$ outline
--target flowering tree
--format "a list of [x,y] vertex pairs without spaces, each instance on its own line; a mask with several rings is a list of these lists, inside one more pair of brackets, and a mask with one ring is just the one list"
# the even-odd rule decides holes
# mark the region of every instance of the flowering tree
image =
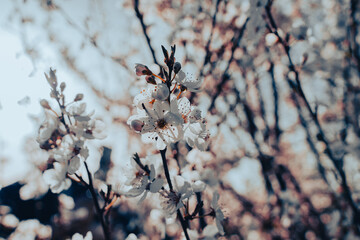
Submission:
[[[13,151],[8,155],[0,140],[1,173],[0,178],[0,238],[19,239],[357,239],[360,235],[359,189],[356,183],[359,176],[358,152],[359,138],[359,80],[358,1],[267,0],[143,1],[135,0],[74,2],[19,0],[4,5],[8,17],[4,22],[20,37],[24,51],[20,54],[31,60],[31,73],[27,80],[40,79],[34,86],[46,85],[46,94],[37,93],[34,103],[41,106],[41,112],[30,115],[37,128],[23,140],[26,158],[26,173],[11,182],[7,176],[9,161],[19,156]],[[31,105],[31,96],[18,101],[21,106]],[[0,94],[1,112],[10,108]],[[0,115],[5,120],[14,113]],[[47,71],[44,78],[36,74]],[[1,89],[8,87],[0,81]]]

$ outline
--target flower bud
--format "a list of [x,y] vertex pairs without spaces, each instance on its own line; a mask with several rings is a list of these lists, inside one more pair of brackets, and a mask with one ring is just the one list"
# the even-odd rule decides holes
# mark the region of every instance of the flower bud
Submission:
[[151,75],[146,76],[145,78],[147,82],[147,83],[151,84],[156,85],[155,77]]
[[56,70],[52,70],[51,67],[49,73],[50,77],[45,73],[44,73],[47,80],[50,86],[54,89],[56,89],[57,85],[57,78],[55,72],[56,74]]
[[51,108],[47,100],[43,99],[40,101],[40,105],[44,108],[47,109],[51,109]]
[[176,75],[181,69],[181,64],[178,62],[177,61],[174,65],[174,71]]
[[133,120],[131,123],[131,128],[138,132],[140,132],[142,130],[144,123],[142,121],[138,120]]
[[83,99],[84,95],[80,93],[78,94],[77,94],[74,100],[74,102],[81,101]]
[[60,86],[61,92],[63,92],[66,86],[65,82],[61,82]]
[[57,96],[57,91],[52,90],[50,93],[50,97],[52,98],[56,98]]
[[170,93],[169,88],[164,84],[158,84],[156,88],[154,90],[152,94],[153,95],[151,96],[157,100],[162,100],[162,101],[167,99]]
[[147,75],[152,75],[152,73],[147,66],[146,66],[142,64],[136,64],[135,68],[136,72],[137,77],[138,76]]

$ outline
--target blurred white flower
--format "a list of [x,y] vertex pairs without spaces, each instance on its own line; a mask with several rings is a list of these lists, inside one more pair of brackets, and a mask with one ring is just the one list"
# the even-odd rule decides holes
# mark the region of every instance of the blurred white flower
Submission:
[[42,173],[37,167],[33,166],[29,171],[24,180],[25,184],[20,188],[19,193],[22,200],[29,200],[35,198],[37,198],[47,193],[49,189],[49,185],[45,183]]
[[209,137],[209,133],[206,129],[206,125],[202,122],[193,122],[195,123],[190,123],[186,129],[184,135],[186,142],[192,147],[197,147],[199,150],[204,151],[207,149],[209,143],[208,141]]
[[66,178],[66,175],[68,171],[68,166],[66,162],[62,163],[56,162],[55,161],[53,165],[54,167],[55,168],[46,170],[43,174],[43,177],[45,181],[49,186],[50,184],[50,188],[53,193],[59,193],[64,190],[67,190],[71,185],[71,180]]
[[204,238],[201,239],[210,240],[216,240],[215,236],[218,232],[218,228],[217,230],[216,226],[212,225],[207,225],[203,230],[202,234]]
[[[190,240],[198,240],[199,238],[199,234],[196,230],[192,230],[188,229],[187,232],[188,230],[188,234],[190,238]],[[186,238],[183,232],[182,233],[182,239],[185,240],[186,240]]]
[[212,211],[211,214],[215,219],[216,225],[220,234],[223,235],[224,235],[224,230],[221,222],[224,220],[224,215],[220,208],[220,206],[218,205],[219,195],[219,194],[216,190],[213,194],[213,196],[211,204]]
[[84,238],[81,234],[77,233],[76,233],[72,236],[71,240],[92,240],[93,238],[93,236],[91,232],[89,230]]
[[92,119],[91,117],[94,113],[95,112],[88,113],[90,114],[85,114],[86,107],[86,103],[82,103],[80,104],[74,104],[70,106],[67,113],[73,118],[74,118],[75,122],[72,124],[70,124],[71,133],[72,132],[79,138],[92,139],[96,138],[98,139],[102,139],[106,137],[104,129],[105,129],[105,125],[102,120],[96,119]]
[[138,240],[137,236],[135,234],[131,233],[132,234],[129,234],[125,240]]
[[52,230],[50,226],[43,225],[36,219],[31,219],[29,220],[25,220],[20,222],[14,232],[10,235],[8,239],[11,240],[25,240],[44,239],[50,239],[52,234]]
[[195,182],[191,184],[191,186],[194,192],[201,192],[205,190],[206,186],[206,184],[200,180],[199,180],[195,181]]
[[39,143],[41,148],[46,149],[51,149],[57,147],[56,142],[59,138],[60,140],[64,134],[64,133],[61,128],[59,128],[60,123],[59,118],[52,113],[46,112],[45,113],[46,118],[45,120],[41,125],[39,129],[38,134],[37,140]]
[[86,103],[82,103],[78,104],[75,103],[70,106],[69,107],[67,111],[69,115],[75,118],[75,120],[80,121],[89,121],[92,114],[85,114],[86,107]]
[[218,179],[217,175],[213,169],[208,168],[201,172],[201,180],[206,183],[206,185],[212,186],[216,186],[218,183]]

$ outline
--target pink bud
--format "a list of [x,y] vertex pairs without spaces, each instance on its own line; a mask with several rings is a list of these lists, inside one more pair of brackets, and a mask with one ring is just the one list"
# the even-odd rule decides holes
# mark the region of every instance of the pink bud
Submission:
[[43,99],[40,101],[40,105],[44,108],[47,109],[51,109],[51,108],[47,100]]
[[137,77],[138,76],[147,75],[152,75],[152,73],[147,66],[146,66],[142,64],[136,64],[135,68],[136,72]]
[[146,76],[145,78],[147,82],[147,83],[155,85],[156,84],[155,77],[151,75]]
[[131,128],[138,132],[140,132],[142,130],[144,123],[142,121],[138,120],[133,120],[131,123]]

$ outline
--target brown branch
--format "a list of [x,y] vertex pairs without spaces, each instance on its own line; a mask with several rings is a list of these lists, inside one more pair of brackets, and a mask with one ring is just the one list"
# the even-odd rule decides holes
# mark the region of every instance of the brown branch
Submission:
[[296,85],[293,89],[301,97],[313,120],[318,130],[318,139],[324,143],[327,148],[325,152],[334,165],[338,172],[340,176],[341,180],[341,185],[343,189],[345,198],[348,202],[354,213],[354,221],[358,227],[358,233],[360,226],[360,213],[353,198],[352,199],[351,191],[347,183],[346,174],[343,168],[343,159],[336,159],[331,150],[330,145],[320,124],[315,111],[313,111],[308,100],[305,95],[303,91],[299,76],[299,71],[295,67],[291,58],[290,53],[290,49],[289,45],[279,34],[277,30],[278,28],[274,19],[271,12],[272,0],[268,0],[268,2],[265,7],[266,16],[268,17],[270,24],[268,27],[269,30],[278,37],[280,43],[283,47],[288,58],[289,64],[289,70],[294,72]]
[[250,18],[247,18],[243,26],[235,32],[235,35],[232,41],[231,55],[229,60],[228,61],[227,66],[222,75],[220,83],[216,86],[216,91],[213,96],[212,99],[212,101],[209,107],[208,111],[210,111],[214,108],[216,99],[220,94],[224,85],[230,78],[228,71],[233,60],[235,51],[238,47],[245,31],[247,23],[248,23],[249,19]]
[[151,44],[151,41],[147,32],[147,26],[144,22],[143,18],[143,14],[140,12],[139,7],[139,0],[134,0],[134,8],[136,15],[136,16],[140,22],[143,32],[144,35],[146,39],[147,43],[152,55],[154,63],[155,62],[158,66],[159,64],[156,59],[155,52]]
[[95,206],[96,212],[99,218],[103,229],[105,240],[109,240],[111,239],[110,234],[110,232],[107,225],[106,226],[105,220],[103,214],[103,212],[100,208],[100,206],[98,200],[97,195],[94,188],[93,183],[92,176],[89,170],[88,166],[86,162],[84,162],[87,174],[88,174],[89,181],[88,188],[92,196],[93,201]]

